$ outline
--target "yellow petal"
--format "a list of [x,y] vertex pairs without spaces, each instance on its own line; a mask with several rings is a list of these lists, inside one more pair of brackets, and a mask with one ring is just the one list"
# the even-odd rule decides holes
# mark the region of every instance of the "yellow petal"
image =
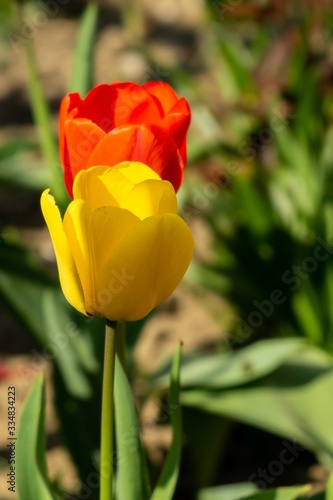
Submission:
[[154,180],[146,180],[134,186],[126,198],[122,202],[122,207],[128,209],[141,219],[154,215],[162,215],[168,213],[177,213],[177,201],[175,192],[173,186],[168,181]]
[[41,204],[42,212],[49,230],[53,245],[56,257],[60,281],[63,292],[69,303],[81,313],[86,314],[83,292],[75,263],[65,234],[63,229],[63,225],[58,207],[56,206],[54,198],[49,193],[49,188],[43,192],[41,199]]
[[131,183],[136,184],[149,179],[161,180],[160,176],[152,169],[147,165],[140,162],[133,162],[127,161],[121,163],[114,167],[125,176],[126,176]]
[[135,225],[140,224],[140,219],[130,212],[118,207],[100,207],[95,209],[90,220],[90,233],[94,248],[94,257],[96,261],[97,274],[110,257],[115,248],[120,244],[123,239],[132,229]]
[[121,206],[123,200],[137,183],[150,179],[160,180],[160,177],[151,169],[142,163],[136,162],[124,162],[113,167],[97,166],[91,168],[87,170],[83,170],[76,176],[73,187],[74,199],[85,199],[92,209],[102,206]]
[[74,200],[85,200],[92,209],[105,205],[113,206],[117,206],[118,204],[112,193],[112,183],[109,187],[104,181],[103,178],[107,178],[112,177],[112,168],[103,166],[98,166],[87,170],[80,171],[75,178],[73,186],[73,194]]
[[150,217],[136,225],[115,249],[98,276],[98,287],[97,302],[102,315],[111,320],[124,320],[133,321],[144,317],[157,305],[167,298],[174,290],[182,278],[189,264],[193,251],[193,239],[189,228],[181,218],[173,214],[169,214],[161,216]]
[[91,315],[95,315],[96,309],[95,301],[96,291],[96,262],[93,253],[93,243],[91,240],[89,228],[92,212],[88,204],[83,200],[74,200],[68,207],[64,217],[63,226],[76,266],[82,286],[84,297],[86,311]]

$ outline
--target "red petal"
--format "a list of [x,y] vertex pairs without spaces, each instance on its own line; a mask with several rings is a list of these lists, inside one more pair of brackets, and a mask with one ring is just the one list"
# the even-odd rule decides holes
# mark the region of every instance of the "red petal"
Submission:
[[170,85],[165,82],[150,81],[144,84],[143,88],[147,90],[147,92],[157,100],[162,111],[162,117],[168,114],[171,109],[179,100],[177,95]]
[[63,165],[66,186],[70,196],[72,197],[72,186],[75,177],[80,170],[87,168],[87,163],[95,147],[105,136],[105,132],[98,127],[97,125],[86,119],[76,119],[74,120],[67,121],[65,128],[65,141]]
[[110,85],[102,84],[95,87],[90,91],[79,107],[76,118],[87,118],[96,124],[107,133],[114,128],[120,125],[124,125],[130,123],[141,123],[147,121],[151,122],[159,120],[162,116],[154,100],[143,87],[133,83],[116,83]]
[[[72,196],[72,183],[79,170],[98,164],[114,165],[122,161],[131,160],[141,161],[148,164],[164,178],[170,180],[177,190],[181,182],[186,156],[186,134],[190,121],[190,112],[186,99],[179,99],[173,89],[166,82],[148,82],[142,86],[132,83],[101,84],[93,88],[82,101],[78,93],[68,94],[61,102],[59,122],[59,133],[60,151],[68,193]],[[105,138],[105,132],[110,134],[110,139]],[[99,148],[100,140],[104,144]]]
[[177,191],[182,182],[184,166],[177,145],[169,134],[159,126],[153,125],[146,126],[140,125],[129,126],[119,127],[108,134],[101,140],[87,162],[86,168],[98,165],[106,165],[113,166],[124,161],[139,161],[147,165],[159,174],[161,178],[170,181]]
[[190,109],[186,99],[182,98],[176,103],[165,118],[159,122],[159,125],[166,129],[175,141],[181,154],[184,164],[186,163],[186,136],[190,122],[191,118]]
[[65,128],[66,120],[68,119],[68,115],[81,103],[81,99],[78,93],[70,93],[65,96],[62,100],[60,106],[59,115],[59,119],[58,132],[59,140],[60,154],[63,165],[64,165],[65,149]]

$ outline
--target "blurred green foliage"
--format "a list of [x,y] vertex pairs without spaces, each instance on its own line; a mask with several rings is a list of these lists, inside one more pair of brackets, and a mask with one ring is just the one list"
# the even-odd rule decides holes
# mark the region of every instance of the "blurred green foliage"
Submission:
[[[332,15],[322,3],[314,10],[279,4],[279,8],[267,1],[265,5],[236,2],[208,2],[214,22],[210,25],[209,53],[215,62],[207,69],[218,90],[212,102],[208,102],[202,116],[202,101],[194,109],[195,140],[189,154],[200,167],[189,178],[184,204],[184,213],[204,218],[214,234],[214,255],[210,262],[204,261],[193,267],[191,280],[198,281],[228,299],[238,318],[231,333],[236,346],[263,336],[279,336],[300,335],[308,338],[310,342],[332,351],[331,291],[332,287],[332,199],[332,89],[330,78],[329,48],[331,44]],[[206,146],[200,140],[201,126],[206,128]],[[198,86],[195,93],[202,95]],[[220,13],[221,23],[216,22]]]

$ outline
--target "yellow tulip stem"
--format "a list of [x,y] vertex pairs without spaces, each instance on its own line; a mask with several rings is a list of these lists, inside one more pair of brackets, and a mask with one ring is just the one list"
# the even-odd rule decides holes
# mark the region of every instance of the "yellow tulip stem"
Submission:
[[124,370],[126,374],[126,325],[125,321],[118,321],[117,325],[116,340],[116,348],[117,354]]
[[107,320],[105,332],[105,344],[103,374],[102,403],[101,434],[100,478],[100,500],[112,500],[113,466],[113,427],[114,421],[113,400],[114,374],[116,347],[116,334],[117,322],[111,322]]

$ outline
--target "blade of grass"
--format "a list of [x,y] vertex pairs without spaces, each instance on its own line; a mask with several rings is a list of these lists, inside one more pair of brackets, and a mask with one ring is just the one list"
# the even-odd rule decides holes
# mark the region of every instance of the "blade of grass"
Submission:
[[31,42],[27,41],[25,45],[27,66],[28,68],[28,83],[31,106],[35,122],[37,126],[40,137],[42,151],[48,166],[49,170],[51,189],[59,205],[64,208],[68,203],[68,196],[63,182],[56,141],[53,133],[51,121],[51,114],[41,85]]
[[98,5],[94,2],[88,4],[81,18],[79,30],[74,57],[73,70],[69,86],[69,92],[78,92],[83,97],[89,91],[92,86],[93,64],[93,58],[94,40],[98,16]]

